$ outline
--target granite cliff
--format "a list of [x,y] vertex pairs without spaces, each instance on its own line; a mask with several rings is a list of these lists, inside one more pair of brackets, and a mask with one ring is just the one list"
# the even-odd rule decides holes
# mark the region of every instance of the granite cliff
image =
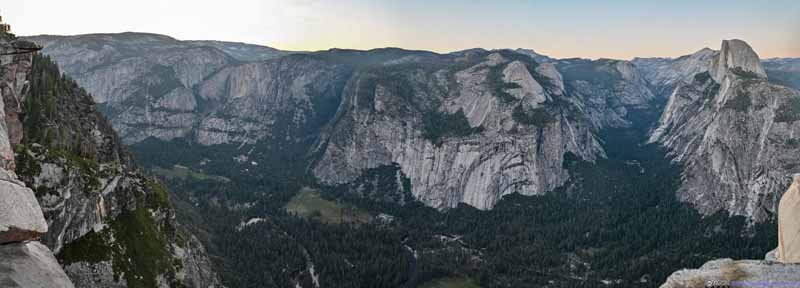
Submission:
[[652,84],[656,94],[662,98],[668,98],[677,86],[691,82],[693,75],[708,71],[712,60],[717,55],[717,51],[708,48],[704,48],[694,53],[676,58],[636,58],[631,61],[642,72],[644,77]]
[[[25,38],[45,47],[43,53],[51,56],[67,74],[88,91],[126,143],[134,143],[149,137],[167,140],[179,137],[189,137],[199,130],[216,129],[232,130],[236,133],[247,133],[247,117],[255,113],[244,115],[244,120],[218,127],[217,117],[210,115],[215,113],[193,89],[205,79],[228,67],[247,62],[260,61],[275,58],[287,53],[267,47],[238,43],[214,41],[180,41],[167,36],[142,33],[122,33],[118,34],[95,34],[70,37],[64,36],[35,36]],[[217,102],[230,100],[213,95]],[[207,141],[226,141],[225,138]],[[194,129],[197,125],[205,128]]]
[[738,40],[725,40],[722,45],[722,49],[711,58],[706,69],[696,68],[673,71],[675,75],[688,72],[679,83],[670,96],[657,128],[652,131],[649,141],[659,143],[669,150],[669,155],[683,167],[682,183],[677,195],[680,200],[690,203],[702,213],[708,215],[724,210],[733,215],[743,215],[754,221],[763,221],[771,218],[777,209],[777,202],[782,192],[786,189],[789,177],[800,170],[799,146],[800,128],[800,92],[789,87],[770,83],[757,55],[745,42]]
[[[512,193],[527,195],[541,195],[565,184],[569,177],[568,171],[562,167],[565,154],[573,154],[588,162],[605,155],[595,133],[604,127],[630,125],[625,118],[627,109],[645,109],[652,96],[644,85],[644,81],[628,62],[611,60],[593,61],[576,59],[541,64],[516,52],[471,50],[420,60],[412,59],[401,64],[388,63],[372,70],[358,73],[348,81],[337,115],[323,133],[317,149],[322,155],[313,166],[313,173],[324,183],[338,184],[352,181],[366,169],[399,164],[403,176],[410,179],[412,193],[417,199],[430,206],[440,208],[456,207],[461,202],[480,209],[491,209],[502,196]],[[581,77],[583,72],[608,75],[600,80]]]

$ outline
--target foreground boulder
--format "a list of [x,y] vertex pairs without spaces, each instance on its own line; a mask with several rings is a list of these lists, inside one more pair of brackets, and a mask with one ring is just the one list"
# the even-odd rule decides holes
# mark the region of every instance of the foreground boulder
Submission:
[[781,283],[796,282],[800,281],[800,264],[788,264],[765,260],[741,260],[735,261],[731,259],[719,259],[708,262],[697,269],[686,269],[674,272],[660,288],[670,288],[735,287],[769,287],[769,283],[773,283],[778,286]]
[[777,257],[778,261],[786,263],[800,263],[800,216],[800,187],[800,174],[795,174],[793,183],[787,191],[782,197],[779,206],[778,215],[779,240]]
[[38,242],[21,242],[12,244],[0,245],[0,283],[0,287],[11,288],[19,287],[56,288],[69,288],[74,287],[50,251],[47,247]]
[[786,285],[790,283],[800,283],[800,244],[798,236],[800,229],[798,221],[798,213],[800,213],[800,174],[795,174],[793,182],[789,189],[784,194],[780,202],[778,219],[779,231],[779,247],[767,253],[764,260],[746,260],[718,259],[706,263],[698,269],[686,269],[674,272],[660,288],[727,287],[797,287]]
[[47,224],[44,218],[39,204],[32,190],[24,186],[18,180],[11,178],[7,171],[0,168],[0,244],[4,243],[21,241],[33,239],[47,232]]

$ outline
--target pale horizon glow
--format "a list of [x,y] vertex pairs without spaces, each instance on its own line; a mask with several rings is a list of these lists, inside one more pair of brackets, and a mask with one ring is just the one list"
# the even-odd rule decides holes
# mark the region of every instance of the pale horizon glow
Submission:
[[367,49],[391,47],[444,53],[473,48],[497,49],[502,48],[527,48],[555,58],[601,58],[630,59],[634,57],[676,57],[692,53],[705,47],[718,50],[722,39],[741,39],[747,41],[762,58],[783,57],[800,57],[800,1],[779,0],[771,1],[720,0],[716,1],[653,1],[526,1],[516,0],[500,1],[346,0],[336,1],[314,0],[232,0],[226,1],[152,0],[124,1],[78,0],[66,1],[38,0],[34,1],[9,1],[0,8],[0,14],[16,35],[72,35],[98,33],[143,32],[162,34],[183,40],[215,40],[252,43],[284,50],[305,51],[326,50],[332,48]]

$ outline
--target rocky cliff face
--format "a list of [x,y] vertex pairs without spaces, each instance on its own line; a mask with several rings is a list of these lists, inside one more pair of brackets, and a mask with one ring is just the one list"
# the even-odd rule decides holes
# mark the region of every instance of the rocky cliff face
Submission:
[[632,110],[644,110],[653,108],[653,102],[656,98],[645,79],[631,62],[627,61],[604,59],[593,61],[582,59],[566,59],[556,62],[556,68],[563,74],[567,94],[575,98],[575,102],[582,106],[581,112],[597,127],[626,127],[630,125],[628,113]]
[[[325,183],[347,183],[358,177],[366,169],[399,164],[402,174],[410,180],[412,194],[427,205],[439,208],[454,207],[462,202],[481,209],[491,209],[502,196],[512,193],[527,195],[543,194],[563,185],[570,175],[562,166],[565,154],[573,154],[589,162],[605,154],[594,133],[608,124],[626,126],[625,109],[644,106],[652,97],[638,73],[627,62],[619,61],[596,62],[585,60],[540,65],[528,57],[509,51],[470,51],[440,56],[435,61],[405,62],[401,65],[386,64],[374,69],[358,73],[348,81],[337,116],[326,129],[317,148],[322,156],[313,166],[313,174]],[[572,70],[608,71],[610,77],[595,81],[582,78]]]
[[[193,89],[205,79],[227,67],[238,65],[245,61],[260,61],[274,58],[286,53],[267,47],[237,43],[210,41],[179,41],[166,36],[140,33],[123,33],[119,34],[96,34],[71,37],[51,36],[37,36],[26,38],[45,47],[43,53],[50,55],[65,71],[93,96],[126,143],[134,143],[151,136],[165,140],[193,135],[193,128],[205,120],[215,123],[209,125],[224,125],[228,126],[245,125],[242,121],[220,124],[215,119],[204,119],[203,115],[213,113]],[[240,129],[236,133],[246,133]]]
[[201,247],[191,236],[179,228],[167,194],[158,183],[136,172],[134,165],[111,126],[96,109],[92,98],[72,80],[62,75],[56,65],[47,58],[36,55],[28,80],[30,87],[22,104],[22,129],[25,133],[15,148],[18,175],[33,190],[40,202],[50,230],[42,236],[42,241],[55,252],[70,278],[80,287],[172,287],[180,286],[197,287],[212,287],[218,284]]
[[721,83],[728,75],[731,69],[736,69],[752,76],[765,78],[767,76],[761,64],[761,60],[752,48],[745,42],[741,40],[736,39],[732,40],[724,40],[720,51],[718,55],[712,59],[709,72],[713,79]]
[[[197,118],[193,137],[195,141],[204,145],[223,144],[253,144],[258,140],[268,137],[295,137],[320,117],[328,118],[332,115],[335,104],[339,102],[340,92],[348,74],[339,66],[305,55],[292,55],[277,59],[225,68],[207,79],[196,87],[198,98],[204,105],[204,112]],[[277,135],[283,132],[289,135]]]
[[671,58],[635,58],[632,62],[642,73],[645,78],[652,84],[656,94],[662,98],[668,98],[677,86],[691,82],[694,75],[708,71],[711,65],[711,60],[718,56],[718,51],[713,50],[708,48],[704,48],[692,54],[673,59]]
[[3,157],[0,161],[0,260],[0,284],[4,287],[74,287],[48,248],[36,241],[42,235],[48,232],[48,227],[39,204],[34,196],[34,192],[18,179],[15,173],[16,165],[13,155],[13,146],[23,137],[19,115],[22,110],[21,104],[29,86],[26,79],[31,69],[31,55],[27,49],[35,47],[32,43],[18,40],[14,35],[0,32],[0,100],[0,108],[4,117],[0,117],[0,153]]
[[678,198],[693,205],[703,214],[712,214],[722,210],[735,215],[742,215],[756,221],[768,219],[776,210],[777,201],[789,182],[790,175],[800,171],[800,138],[800,92],[769,82],[756,53],[740,40],[723,41],[722,49],[710,62],[707,72],[694,74],[690,82],[678,86],[671,95],[657,127],[652,133],[650,141],[660,143],[668,149],[671,156],[684,167],[682,184],[678,192]]

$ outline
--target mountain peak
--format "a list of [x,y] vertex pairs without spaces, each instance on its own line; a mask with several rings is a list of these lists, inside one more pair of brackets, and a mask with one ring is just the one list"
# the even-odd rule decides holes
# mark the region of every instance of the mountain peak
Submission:
[[703,48],[692,54],[690,55],[707,55],[714,54],[716,51],[710,48],[706,47]]
[[760,59],[757,53],[744,41],[736,39],[730,40],[723,40],[720,52],[717,58],[713,59],[710,70],[713,78],[719,82],[726,76],[728,71],[735,68],[738,68],[745,72],[750,72],[762,78],[766,78],[767,76],[765,71],[761,65]]
[[543,63],[552,62],[556,59],[554,59],[550,57],[539,53],[531,49],[519,48],[515,50],[514,51],[520,54],[526,55],[532,58],[539,63]]

